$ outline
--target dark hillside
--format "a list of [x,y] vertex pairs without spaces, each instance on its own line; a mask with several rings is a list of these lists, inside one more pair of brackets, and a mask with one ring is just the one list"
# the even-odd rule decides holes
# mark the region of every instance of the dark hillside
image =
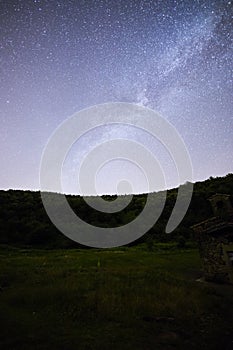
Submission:
[[[56,229],[50,221],[43,207],[39,192],[15,190],[10,190],[6,191],[0,191],[0,243],[9,245],[20,246],[33,246],[47,248],[63,248],[80,247],[78,244],[68,239]],[[168,191],[167,196],[166,205],[160,218],[153,228],[136,243],[146,241],[163,241],[161,242],[173,241],[184,242],[193,238],[190,226],[211,216],[212,213],[208,198],[215,193],[224,193],[232,195],[231,200],[233,199],[233,174],[229,174],[223,177],[210,178],[205,181],[195,183],[193,195],[191,203],[187,213],[182,222],[176,230],[170,234],[164,234],[165,227],[174,205],[176,199],[177,189],[172,189]],[[142,211],[146,198],[146,194],[134,196],[132,201],[123,211],[113,214],[104,214],[89,207],[81,196],[67,196],[68,201],[75,212],[84,220],[96,226],[105,227],[111,227],[124,225],[135,218]],[[110,200],[115,198],[112,196],[105,196],[105,199]]]

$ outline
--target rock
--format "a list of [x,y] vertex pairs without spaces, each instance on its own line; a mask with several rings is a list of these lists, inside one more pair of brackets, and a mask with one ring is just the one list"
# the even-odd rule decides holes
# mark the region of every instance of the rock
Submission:
[[158,338],[157,338],[159,343],[166,344],[176,344],[179,338],[179,336],[174,332],[166,332],[159,334]]

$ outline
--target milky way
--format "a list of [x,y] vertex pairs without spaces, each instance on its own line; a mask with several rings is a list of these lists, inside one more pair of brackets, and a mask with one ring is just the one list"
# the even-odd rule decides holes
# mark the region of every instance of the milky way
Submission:
[[[51,133],[63,120],[79,110],[97,104],[111,101],[134,102],[159,111],[167,120],[173,124],[184,139],[192,160],[195,180],[226,174],[233,171],[233,106],[232,47],[233,7],[232,1],[144,1],[130,0],[68,1],[13,0],[9,2],[0,1],[0,79],[1,161],[0,188],[39,188],[38,176],[41,153]],[[79,147],[79,155],[87,153],[90,145],[94,145],[115,130],[109,131],[103,136],[103,131],[94,135]],[[71,153],[66,166],[69,176],[73,173],[71,164],[76,158]],[[177,178],[169,171],[170,177],[167,181],[169,187],[177,185]],[[166,169],[167,163],[166,156],[162,155],[161,161]],[[141,138],[139,134],[127,135],[133,139]],[[150,147],[154,147],[145,137],[144,142]]]

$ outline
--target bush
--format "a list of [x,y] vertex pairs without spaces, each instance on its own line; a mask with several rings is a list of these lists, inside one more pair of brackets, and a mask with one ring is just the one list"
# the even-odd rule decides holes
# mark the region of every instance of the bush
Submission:
[[186,241],[184,237],[180,236],[179,238],[178,236],[177,243],[177,247],[180,248],[185,248],[186,244]]

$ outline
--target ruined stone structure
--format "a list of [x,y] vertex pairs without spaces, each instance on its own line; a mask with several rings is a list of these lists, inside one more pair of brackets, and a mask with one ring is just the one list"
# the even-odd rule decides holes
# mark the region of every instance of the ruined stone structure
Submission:
[[198,241],[200,254],[203,262],[205,279],[209,281],[233,284],[233,209],[231,204],[229,195],[216,194],[209,199],[212,206],[213,210],[215,216],[196,225],[192,226],[192,228]]

